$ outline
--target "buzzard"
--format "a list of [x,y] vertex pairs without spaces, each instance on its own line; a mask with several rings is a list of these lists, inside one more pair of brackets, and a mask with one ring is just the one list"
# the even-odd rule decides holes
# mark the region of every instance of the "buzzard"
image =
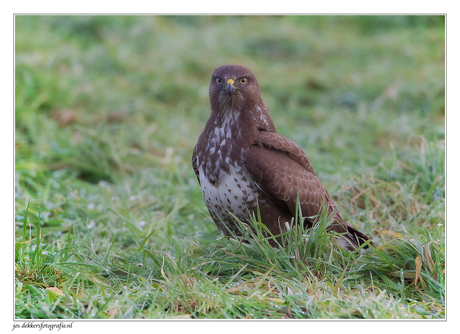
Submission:
[[343,235],[338,240],[338,244],[342,249],[353,250],[369,238],[345,223],[339,210],[326,189],[317,177],[305,152],[293,141],[277,133],[267,107],[261,97],[258,83],[252,71],[241,65],[225,65],[215,69],[212,75],[209,91],[211,114],[193,152],[192,164],[203,194],[204,199],[211,216],[218,227],[225,235],[230,235],[230,231],[238,235],[236,217],[243,222],[248,222],[259,206],[261,221],[274,236],[279,235],[296,214],[296,207],[298,199],[305,223],[310,226],[315,223],[315,216],[319,216],[324,207],[334,222],[328,228]]

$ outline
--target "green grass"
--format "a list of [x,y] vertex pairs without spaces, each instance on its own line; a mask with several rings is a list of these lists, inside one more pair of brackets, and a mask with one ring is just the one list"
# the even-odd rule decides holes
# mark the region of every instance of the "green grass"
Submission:
[[[444,16],[325,16],[227,17],[90,16],[16,16],[15,131],[15,229],[15,314],[17,319],[41,319],[273,318],[422,319],[445,318],[445,209]],[[333,236],[325,233],[326,219],[312,229],[302,230],[294,226],[284,235],[285,247],[272,248],[260,232],[264,229],[254,219],[252,229],[242,225],[243,237],[223,238],[209,216],[190,163],[192,151],[210,113],[207,90],[212,69],[227,62],[245,65],[254,71],[278,131],[299,143],[306,151],[318,175],[339,204],[346,219],[373,239],[376,248],[349,253],[333,245]]]

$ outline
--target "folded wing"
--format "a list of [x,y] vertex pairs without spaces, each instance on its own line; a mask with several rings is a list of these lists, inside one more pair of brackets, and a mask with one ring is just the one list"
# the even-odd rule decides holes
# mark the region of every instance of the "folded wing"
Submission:
[[[297,201],[299,202],[303,217],[307,217],[307,221],[311,224],[315,222],[315,216],[320,215],[323,209],[327,207],[327,212],[334,220],[329,229],[341,233],[345,233],[345,238],[352,247],[357,247],[363,242],[368,239],[365,235],[345,224],[339,210],[327,191],[315,174],[306,154],[295,142],[274,132],[260,131],[257,139],[244,156],[243,160],[245,168],[251,175],[261,191],[273,202],[289,211],[291,215],[295,217]],[[341,248],[349,248],[346,244]]]

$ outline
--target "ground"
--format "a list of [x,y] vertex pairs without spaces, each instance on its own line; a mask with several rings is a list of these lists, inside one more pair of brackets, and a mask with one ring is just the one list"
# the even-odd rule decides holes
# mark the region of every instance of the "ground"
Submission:
[[[445,318],[445,203],[444,16],[384,16],[380,17],[326,16],[216,16],[141,16],[41,17],[15,16],[15,229],[15,314],[17,319],[40,318],[46,319],[271,318],[325,318],[404,319]],[[375,249],[348,253],[333,246],[332,237],[324,232],[327,219],[310,231],[293,228],[285,236],[287,247],[272,248],[262,236],[256,218],[242,239],[223,238],[210,218],[190,162],[193,148],[209,115],[208,86],[213,68],[225,64],[239,64],[249,67],[257,76],[263,96],[279,133],[294,140],[305,149],[319,177],[339,205],[346,220],[374,239]]]

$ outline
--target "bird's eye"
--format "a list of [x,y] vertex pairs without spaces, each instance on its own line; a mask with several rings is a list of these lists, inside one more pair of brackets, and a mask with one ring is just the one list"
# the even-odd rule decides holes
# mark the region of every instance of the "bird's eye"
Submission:
[[223,80],[221,78],[217,78],[216,81],[216,83],[220,85],[221,83],[222,85]]
[[241,82],[239,83],[243,85],[247,83],[247,79],[246,78],[242,78],[238,81]]

